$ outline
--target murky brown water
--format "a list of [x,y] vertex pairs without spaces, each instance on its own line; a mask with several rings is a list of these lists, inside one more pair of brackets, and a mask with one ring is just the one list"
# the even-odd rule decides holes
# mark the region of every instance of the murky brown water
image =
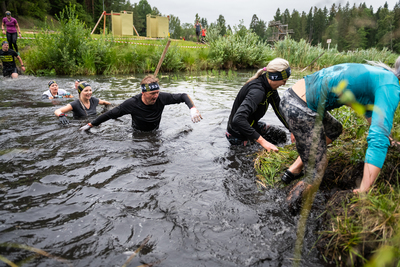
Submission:
[[[232,103],[238,91],[252,73],[238,73],[234,79],[199,76],[194,78],[172,75],[161,78],[162,90],[168,92],[188,92],[204,118],[202,122],[194,125],[190,119],[190,113],[185,104],[166,106],[159,131],[155,133],[132,133],[130,115],[107,122],[85,134],[77,130],[88,121],[71,120],[69,127],[60,127],[53,111],[72,100],[53,101],[40,99],[49,79],[55,78],[60,87],[73,93],[73,77],[23,77],[17,80],[0,79],[0,243],[18,243],[42,249],[52,254],[70,260],[73,266],[121,266],[140,245],[147,236],[151,236],[149,242],[128,266],[134,266],[161,261],[157,266],[291,266],[298,218],[290,214],[284,202],[285,194],[281,189],[259,190],[256,184],[256,176],[253,166],[254,153],[260,149],[259,145],[248,147],[230,147],[224,135]],[[88,77],[96,97],[118,104],[139,92],[138,85],[143,75],[118,77]],[[313,247],[320,222],[311,214],[306,236],[302,266],[324,266],[321,256]],[[1,247],[0,255],[19,263],[33,254],[24,250]],[[22,266],[67,266],[53,259],[40,257],[24,261]],[[270,109],[264,121],[273,124],[281,124]]]

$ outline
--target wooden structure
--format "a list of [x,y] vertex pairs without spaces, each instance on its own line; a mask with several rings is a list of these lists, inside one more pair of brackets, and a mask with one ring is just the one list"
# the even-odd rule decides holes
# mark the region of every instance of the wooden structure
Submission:
[[[122,36],[124,35],[133,36],[133,34],[132,29],[133,28],[138,37],[139,35],[136,29],[133,24],[133,12],[123,11],[119,13],[113,13],[111,10],[111,13],[107,13],[104,10],[100,17],[91,33],[92,35],[102,18],[104,17],[103,33],[105,36],[106,22],[106,17],[107,15],[111,16],[112,20],[112,31],[113,35],[118,35]],[[133,25],[131,29],[130,25]]]
[[152,38],[162,38],[169,37],[169,17],[158,16],[149,14],[147,14],[146,19],[146,23],[147,29],[146,36]]
[[279,21],[271,21],[268,23],[268,27],[271,27],[273,31],[273,33],[272,37],[268,38],[268,40],[266,41],[272,42],[282,40],[284,40],[286,36],[287,36],[294,33],[293,29],[288,29],[288,24],[283,24]]

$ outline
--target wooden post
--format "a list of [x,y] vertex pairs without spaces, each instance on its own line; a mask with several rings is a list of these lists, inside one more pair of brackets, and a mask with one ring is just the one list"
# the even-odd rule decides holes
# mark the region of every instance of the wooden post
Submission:
[[[316,58],[308,65],[302,70],[300,71],[303,72],[304,71],[311,65],[319,58],[326,52],[324,52]],[[312,68],[311,69],[312,71]]]
[[105,35],[106,23],[106,15],[105,13],[104,20],[103,33],[103,35]]
[[104,15],[105,13],[105,12],[104,10],[100,17],[95,26],[91,33],[92,35],[93,33],[97,27],[100,21]]
[[135,32],[136,32],[137,36],[140,36],[137,31],[134,25],[132,25]]
[[171,40],[168,40],[168,41],[164,50],[157,66],[156,70],[154,74],[154,76],[157,76],[158,73],[164,59],[167,51],[170,44]]

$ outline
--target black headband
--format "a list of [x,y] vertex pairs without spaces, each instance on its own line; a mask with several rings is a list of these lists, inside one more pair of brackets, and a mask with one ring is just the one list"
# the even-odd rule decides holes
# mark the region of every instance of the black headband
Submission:
[[52,80],[48,82],[48,83],[49,88],[52,84],[57,83],[53,80]]
[[289,66],[287,69],[280,72],[267,72],[268,78],[273,81],[277,81],[286,79],[290,77],[291,73],[291,69]]
[[87,87],[91,85],[88,83],[82,82],[84,83],[79,84],[77,88],[79,94]]
[[146,92],[153,91],[161,89],[160,88],[157,82],[152,82],[154,83],[146,84],[141,84],[141,86],[142,92]]

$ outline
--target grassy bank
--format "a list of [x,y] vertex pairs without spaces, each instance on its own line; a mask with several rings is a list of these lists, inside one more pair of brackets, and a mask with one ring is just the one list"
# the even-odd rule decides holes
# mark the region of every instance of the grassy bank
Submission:
[[[22,57],[26,65],[28,74],[41,75],[94,75],[103,74],[110,75],[132,73],[150,73],[154,71],[160,58],[167,40],[149,40],[142,38],[115,38],[111,35],[90,35],[91,30],[76,18],[75,6],[70,6],[54,19],[48,19],[32,30],[23,29],[23,36],[36,38],[31,40],[19,39],[18,43]],[[363,63],[367,60],[383,61],[389,65],[393,64],[398,55],[394,54],[387,50],[372,49],[344,52],[340,52],[334,47],[329,50],[325,50],[320,46],[312,46],[302,39],[299,43],[289,39],[278,42],[272,45],[261,42],[253,32],[243,27],[220,37],[217,29],[210,29],[207,35],[208,41],[207,45],[197,44],[192,42],[177,40],[173,40],[161,68],[161,72],[191,71],[229,69],[259,68],[265,66],[272,58],[279,57],[287,59],[293,68],[304,68],[318,58],[310,67],[314,70],[340,63],[347,62]],[[124,43],[110,42],[109,40],[121,41],[121,39],[131,43]],[[207,48],[192,48],[194,46]],[[29,21],[25,25],[33,24]]]
[[[318,205],[326,205],[326,213],[322,214],[326,223],[319,233],[320,237],[319,241],[316,245],[328,262],[334,262],[338,265],[349,266],[362,266],[366,263],[373,267],[376,261],[386,262],[386,266],[395,266],[400,259],[400,225],[399,221],[400,215],[400,163],[400,147],[390,147],[382,170],[372,190],[366,195],[354,195],[349,189],[356,187],[361,180],[363,173],[363,162],[367,146],[366,139],[369,127],[366,121],[358,116],[347,107],[343,107],[331,112],[344,126],[343,133],[328,149],[329,164],[319,191],[331,196],[327,203],[314,203]],[[294,144],[281,148],[281,153],[260,152],[255,161],[255,167],[259,174],[259,183],[266,187],[285,187],[280,181],[281,175],[297,156]],[[399,137],[400,121],[400,109],[398,109],[395,116],[392,133],[395,138]]]

